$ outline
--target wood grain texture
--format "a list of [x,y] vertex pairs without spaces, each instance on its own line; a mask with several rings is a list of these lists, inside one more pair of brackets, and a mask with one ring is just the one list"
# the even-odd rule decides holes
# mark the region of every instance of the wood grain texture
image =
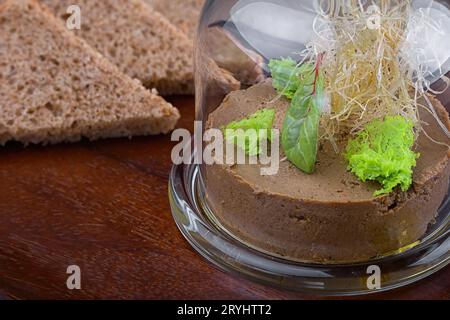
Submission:
[[[172,219],[167,194],[168,175],[171,167],[170,154],[172,144],[168,136],[142,138],[107,140],[93,143],[83,142],[77,144],[26,148],[14,143],[0,150],[0,299],[69,299],[116,298],[133,299],[312,299],[316,297],[264,287],[226,274],[214,268],[195,253],[179,233]],[[360,298],[407,299],[450,299],[450,269],[448,268],[418,284],[384,294]],[[192,129],[194,115],[193,98],[178,97],[171,100],[181,111],[183,117],[179,126]],[[72,292],[66,288],[66,268],[74,263],[82,268],[82,290]]]

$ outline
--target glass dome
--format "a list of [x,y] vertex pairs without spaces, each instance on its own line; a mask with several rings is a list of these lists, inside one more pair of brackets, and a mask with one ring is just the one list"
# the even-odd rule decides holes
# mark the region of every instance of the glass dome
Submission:
[[[206,258],[225,270],[278,286],[324,294],[355,294],[392,289],[418,280],[442,268],[450,262],[449,215],[448,197],[450,170],[449,148],[450,138],[450,93],[448,75],[450,68],[450,1],[412,0],[405,1],[385,0],[209,0],[204,6],[196,42],[196,123],[195,151],[189,162],[174,167],[171,178],[170,197],[175,220],[188,241]],[[376,282],[377,271],[383,280]]]

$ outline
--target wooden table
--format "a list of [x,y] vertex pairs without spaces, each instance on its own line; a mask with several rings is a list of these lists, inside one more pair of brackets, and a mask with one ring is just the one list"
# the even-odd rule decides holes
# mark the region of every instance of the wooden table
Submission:
[[[115,139],[92,143],[82,142],[77,144],[24,148],[16,143],[0,149],[0,298],[7,299],[125,298],[194,299],[277,299],[294,298],[311,299],[315,297],[289,292],[284,292],[230,276],[214,268],[193,251],[178,231],[172,219],[167,194],[168,176],[171,166],[170,153],[172,145],[168,136],[132,139]],[[412,286],[388,293],[371,296],[367,298],[430,299],[450,299],[450,267],[432,277]],[[192,128],[194,115],[193,98],[176,97],[170,100],[182,111],[183,119],[178,126]],[[66,288],[67,270],[68,265],[80,265],[82,289],[71,291]]]

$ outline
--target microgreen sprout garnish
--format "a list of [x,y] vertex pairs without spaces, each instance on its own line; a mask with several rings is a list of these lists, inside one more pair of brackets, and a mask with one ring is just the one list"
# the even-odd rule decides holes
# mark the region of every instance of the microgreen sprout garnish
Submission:
[[[404,191],[411,185],[413,169],[417,156],[410,148],[421,133],[429,137],[421,121],[421,112],[427,112],[432,115],[445,134],[450,138],[450,131],[441,119],[430,99],[430,94],[437,94],[431,88],[431,82],[437,70],[444,74],[442,57],[436,53],[436,32],[445,31],[432,17],[433,10],[421,10],[414,7],[411,0],[399,1],[373,1],[370,6],[358,0],[319,0],[317,16],[314,21],[312,39],[295,59],[272,60],[268,65],[272,73],[273,85],[279,94],[278,99],[283,96],[291,100],[282,131],[282,145],[288,159],[299,168],[308,173],[313,173],[318,144],[328,140],[337,152],[342,152],[341,142],[350,137],[357,137],[350,141],[347,156],[350,163],[349,168],[362,180],[376,180],[384,186],[377,194],[390,193],[397,185]],[[403,130],[405,140],[390,139],[378,147],[385,147],[384,151],[363,146],[363,137],[372,143],[380,136],[386,137],[390,134],[389,123],[401,124],[401,118],[405,124],[396,130]],[[392,143],[399,147],[399,158],[394,157]],[[430,138],[435,143],[449,145],[448,141],[435,141]],[[446,77],[441,76],[448,88],[450,82]],[[376,157],[370,161],[366,154]]]
[[[323,116],[322,126],[324,138],[333,141],[337,135],[344,135],[357,133],[368,123],[376,119],[381,119],[389,115],[401,115],[414,123],[417,133],[424,129],[420,120],[419,109],[423,108],[431,113],[446,134],[450,137],[449,129],[442,123],[432,105],[426,98],[429,92],[433,92],[428,81],[432,71],[425,64],[439,65],[438,61],[433,60],[435,48],[426,46],[428,41],[431,46],[433,39],[423,30],[432,27],[439,31],[437,24],[429,14],[429,10],[417,10],[413,8],[411,0],[397,1],[374,1],[370,7],[362,5],[360,0],[341,1],[337,0],[320,0],[318,8],[327,8],[320,10],[314,25],[315,36],[302,55],[313,56],[317,51],[327,53],[323,63],[323,68],[325,75],[325,87],[331,102],[331,112]],[[421,17],[413,19],[419,11]],[[376,21],[374,26],[374,16]],[[422,38],[416,34],[421,34]]]

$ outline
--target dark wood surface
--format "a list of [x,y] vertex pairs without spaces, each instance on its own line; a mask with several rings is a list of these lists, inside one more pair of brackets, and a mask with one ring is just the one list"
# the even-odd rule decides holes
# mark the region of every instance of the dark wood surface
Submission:
[[[171,167],[170,153],[172,145],[168,136],[132,139],[115,139],[92,143],[84,142],[76,144],[26,148],[15,143],[0,149],[0,299],[132,298],[157,299],[312,299],[316,297],[261,286],[226,274],[214,268],[195,253],[179,233],[172,219],[167,196],[168,173]],[[408,299],[450,299],[450,269],[448,268],[415,285],[387,293],[359,298]],[[170,100],[181,110],[183,117],[179,126],[189,128],[194,124],[193,98],[178,97]],[[76,264],[82,268],[82,290],[71,291],[66,288],[67,266]]]

